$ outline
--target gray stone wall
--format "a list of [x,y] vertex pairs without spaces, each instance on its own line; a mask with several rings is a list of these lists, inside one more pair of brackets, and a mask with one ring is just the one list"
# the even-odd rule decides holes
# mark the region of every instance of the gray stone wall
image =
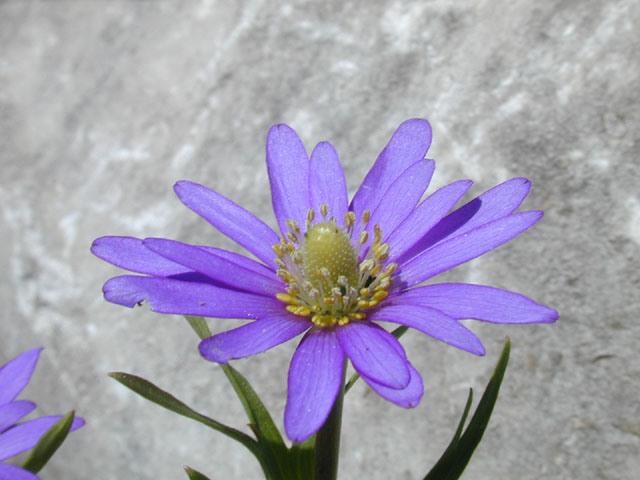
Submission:
[[[359,385],[346,399],[341,466],[342,478],[420,479],[449,441],[471,385],[480,392],[489,377],[506,335],[513,339],[512,359],[494,417],[464,479],[629,479],[640,470],[640,359],[637,351],[640,338],[640,170],[639,165],[640,3],[632,1],[370,1],[289,2],[245,1],[4,1],[0,2],[0,288],[0,362],[36,345],[46,347],[25,398],[37,400],[41,415],[75,408],[88,425],[72,436],[41,476],[48,479],[186,478],[181,468],[185,463],[217,479],[260,478],[259,466],[240,446],[202,426],[143,401],[106,376],[109,371],[125,370],[151,379],[200,411],[240,427],[247,421],[220,369],[198,357],[196,337],[182,318],[117,307],[102,300],[100,285],[119,271],[89,254],[91,240],[105,234],[166,237],[194,243],[238,248],[178,202],[171,189],[175,181],[189,178],[232,198],[274,226],[264,159],[264,138],[271,124],[286,122],[297,130],[308,147],[328,139],[340,153],[352,194],[398,123],[413,116],[429,118],[435,131],[430,156],[438,162],[432,189],[464,177],[475,181],[471,196],[513,176],[527,176],[534,184],[524,208],[545,209],[546,217],[535,228],[489,255],[458,268],[437,280],[484,283],[521,292],[561,312],[556,325],[508,326],[468,323],[487,345],[487,357],[477,358],[412,331],[402,341],[425,381],[425,395],[419,408],[405,412]],[[282,425],[288,363],[296,343],[292,342],[258,357],[236,362],[236,367],[249,378]],[[233,327],[236,321],[210,321],[215,332]]]

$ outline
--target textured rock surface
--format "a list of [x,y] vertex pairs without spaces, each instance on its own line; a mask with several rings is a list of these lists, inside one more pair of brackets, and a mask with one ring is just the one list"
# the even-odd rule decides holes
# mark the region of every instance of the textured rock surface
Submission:
[[[140,400],[104,374],[123,369],[153,380],[196,408],[226,422],[242,426],[245,417],[219,369],[198,358],[195,337],[182,319],[114,306],[101,300],[100,284],[118,271],[90,256],[91,240],[105,234],[164,237],[231,248],[235,246],[182,206],[170,189],[175,180],[192,179],[223,193],[273,224],[264,158],[264,139],[269,126],[283,121],[295,127],[308,146],[330,139],[340,153],[352,193],[398,123],[412,116],[427,117],[435,129],[430,156],[438,160],[433,188],[461,178],[474,179],[473,195],[512,176],[528,176],[535,186],[524,207],[545,209],[546,219],[519,239],[446,275],[447,280],[484,283],[519,291],[560,310],[561,320],[554,326],[471,325],[487,346],[487,357],[478,359],[415,333],[405,336],[406,349],[425,379],[426,393],[421,405],[410,412],[390,405],[360,385],[346,399],[341,477],[419,479],[448,443],[470,386],[480,390],[488,379],[506,334],[513,340],[512,360],[493,421],[464,479],[624,479],[640,471],[640,363],[639,359],[640,213],[638,144],[640,127],[638,1],[453,2],[272,2],[255,0],[244,2],[204,1],[181,6],[168,2],[0,2],[0,242],[1,362],[34,345],[47,347],[26,397],[39,401],[41,414],[74,408],[88,420],[44,472],[49,479],[112,478],[184,478],[181,465],[188,464],[216,478],[259,478],[259,466],[234,442]],[[281,422],[292,342],[260,357],[237,362]],[[229,320],[210,322],[217,332],[236,324]]]

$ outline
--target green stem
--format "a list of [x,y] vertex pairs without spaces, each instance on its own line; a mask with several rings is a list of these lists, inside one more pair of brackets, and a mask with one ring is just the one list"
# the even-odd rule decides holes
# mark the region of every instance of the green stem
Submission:
[[344,387],[346,371],[347,366],[345,361],[341,383],[341,387],[332,409],[326,421],[316,435],[315,447],[314,480],[337,480],[339,457],[341,427],[343,400],[345,391]]

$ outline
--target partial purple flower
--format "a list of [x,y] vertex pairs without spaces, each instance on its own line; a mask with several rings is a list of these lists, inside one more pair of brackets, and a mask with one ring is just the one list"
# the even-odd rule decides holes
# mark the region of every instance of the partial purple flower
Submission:
[[[34,447],[42,435],[59,420],[62,416],[47,416],[34,419],[21,423],[17,423],[37,406],[34,403],[26,400],[14,400],[28,384],[34,370],[42,347],[23,352],[0,368],[0,480],[37,480],[38,476],[28,471],[11,464],[1,463],[10,458]],[[78,429],[84,424],[84,420],[77,416],[72,423],[71,431]]]
[[530,181],[517,177],[493,188],[450,213],[472,184],[467,179],[445,186],[420,202],[434,172],[434,162],[424,158],[431,142],[431,128],[426,120],[412,119],[400,124],[349,204],[343,171],[336,151],[328,142],[318,144],[309,158],[298,135],[287,125],[276,125],[269,131],[266,150],[273,205],[281,236],[248,211],[206,187],[187,181],[178,182],[173,189],[184,204],[255,256],[258,261],[227,251],[157,238],[103,237],[93,242],[92,253],[110,263],[142,275],[118,276],[107,281],[103,289],[106,300],[131,307],[146,300],[155,312],[252,320],[246,324],[202,341],[199,350],[206,359],[221,363],[259,353],[304,333],[289,368],[285,429],[290,439],[300,443],[322,427],[339,392],[346,357],[371,388],[390,401],[404,407],[417,406],[424,391],[421,376],[408,360],[400,342],[377,322],[390,322],[411,327],[453,346],[478,355],[485,352],[480,340],[458,320],[473,319],[499,323],[535,323],[556,321],[558,312],[516,293],[485,286],[465,284],[422,284],[443,272],[494,249],[531,227],[543,216],[540,210],[514,213],[529,192]]

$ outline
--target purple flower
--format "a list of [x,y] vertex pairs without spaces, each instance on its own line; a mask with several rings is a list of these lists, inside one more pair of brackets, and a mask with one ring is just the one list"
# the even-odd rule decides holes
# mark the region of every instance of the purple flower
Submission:
[[[43,348],[36,348],[22,353],[0,368],[0,462],[19,454],[34,447],[42,435],[59,420],[62,416],[46,416],[27,421],[16,425],[18,421],[35,409],[36,405],[28,400],[14,400],[27,385],[35,368],[40,353]],[[0,463],[0,479],[23,480],[39,479],[35,474],[11,464]],[[76,417],[72,423],[71,432],[85,424],[82,418]]]
[[464,179],[439,189],[420,203],[434,170],[434,162],[424,158],[431,141],[431,130],[427,120],[411,119],[400,125],[349,204],[345,180],[336,150],[327,142],[319,143],[309,158],[298,135],[287,125],[275,125],[268,133],[266,151],[273,206],[282,237],[248,211],[215,192],[193,182],[180,181],[173,188],[182,202],[255,256],[259,261],[213,247],[195,246],[161,238],[102,237],[93,242],[92,253],[106,261],[145,276],[118,276],[107,281],[103,289],[106,300],[131,307],[146,300],[155,312],[253,320],[247,324],[204,340],[198,349],[206,359],[221,363],[259,353],[306,332],[294,354],[289,371],[285,427],[289,438],[300,443],[323,426],[340,388],[346,357],[359,374],[381,396],[403,407],[417,406],[423,393],[422,379],[407,358],[400,342],[377,323],[383,321],[412,327],[448,344],[481,356],[485,351],[479,339],[458,320],[473,319],[499,323],[555,322],[557,312],[516,293],[485,286],[465,284],[437,284],[419,286],[436,275],[490,251],[528,229],[542,217],[542,211],[515,212],[528,193],[531,183],[525,178],[514,178],[488,191],[449,214],[473,182]]

